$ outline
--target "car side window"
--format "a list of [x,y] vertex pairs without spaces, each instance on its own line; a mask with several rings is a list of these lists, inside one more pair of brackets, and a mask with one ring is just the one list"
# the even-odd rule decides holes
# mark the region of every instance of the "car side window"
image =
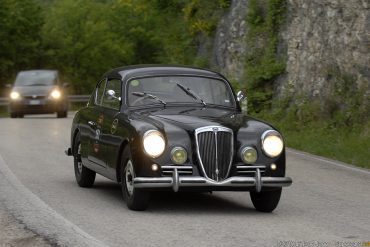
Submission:
[[101,105],[104,91],[106,86],[106,79],[105,79],[101,81],[100,82],[97,87],[95,91],[95,105]]
[[111,79],[107,81],[107,82],[102,102],[102,106],[118,110],[120,109],[121,97],[121,80],[117,79]]

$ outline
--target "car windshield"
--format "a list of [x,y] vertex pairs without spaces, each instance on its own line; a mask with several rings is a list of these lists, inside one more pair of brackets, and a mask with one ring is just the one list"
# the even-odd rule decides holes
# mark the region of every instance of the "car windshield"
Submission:
[[[227,83],[218,79],[204,77],[184,76],[158,76],[156,77],[149,77],[131,80],[128,84],[128,104],[131,106],[136,106],[157,103],[161,100],[166,103],[197,103],[205,105],[209,104],[230,107],[235,107],[235,101],[231,89]],[[155,99],[151,96],[154,96],[158,99]]]
[[57,80],[55,71],[24,71],[19,73],[18,74],[14,84],[17,86],[37,86],[52,85],[56,84]]

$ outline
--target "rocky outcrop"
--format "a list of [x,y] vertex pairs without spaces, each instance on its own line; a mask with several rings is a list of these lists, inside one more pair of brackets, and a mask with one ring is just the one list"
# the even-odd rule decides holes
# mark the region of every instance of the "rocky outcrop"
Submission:
[[[302,94],[323,99],[332,94],[336,87],[335,83],[354,83],[353,87],[370,89],[370,0],[288,0],[287,22],[281,33],[282,45],[285,49],[287,59],[286,74],[279,82],[278,93],[282,95]],[[340,77],[347,77],[343,81]]]
[[248,0],[233,0],[229,9],[229,10],[221,19],[218,26],[214,42],[213,54],[211,62],[211,66],[219,69],[223,73],[233,80],[239,80],[242,78],[246,53],[246,46],[245,38],[247,34],[247,27],[245,19],[247,11]]
[[[325,102],[326,98],[333,96],[340,83],[351,83],[352,87],[358,90],[362,89],[369,96],[364,100],[370,102],[370,0],[287,0],[287,14],[286,21],[280,32],[280,41],[277,55],[286,58],[286,73],[275,82],[276,95],[297,97],[297,95],[316,98]],[[243,75],[245,58],[248,48],[245,39],[248,34],[248,29],[245,19],[248,8],[248,0],[233,0],[229,10],[220,21],[214,43],[214,52],[212,64],[229,77],[239,81]],[[346,88],[339,85],[339,89]]]

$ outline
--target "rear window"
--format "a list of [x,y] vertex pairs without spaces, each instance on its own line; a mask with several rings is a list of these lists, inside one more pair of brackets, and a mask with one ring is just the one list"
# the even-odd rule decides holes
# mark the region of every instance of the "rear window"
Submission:
[[15,81],[15,85],[18,86],[45,86],[57,84],[57,73],[54,71],[25,71],[18,73],[18,74]]

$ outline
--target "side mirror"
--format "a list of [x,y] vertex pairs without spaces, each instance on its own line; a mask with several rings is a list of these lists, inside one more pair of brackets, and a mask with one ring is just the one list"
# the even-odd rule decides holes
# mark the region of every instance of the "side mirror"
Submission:
[[240,102],[246,100],[244,99],[248,99],[247,98],[244,92],[242,91],[238,91],[236,97],[237,97],[237,101]]
[[120,101],[121,99],[120,97],[116,97],[116,94],[114,90],[108,90],[106,93],[106,95],[109,100],[114,99],[116,99]]
[[70,83],[63,83],[62,87],[63,86],[65,88],[66,88],[70,87]]

